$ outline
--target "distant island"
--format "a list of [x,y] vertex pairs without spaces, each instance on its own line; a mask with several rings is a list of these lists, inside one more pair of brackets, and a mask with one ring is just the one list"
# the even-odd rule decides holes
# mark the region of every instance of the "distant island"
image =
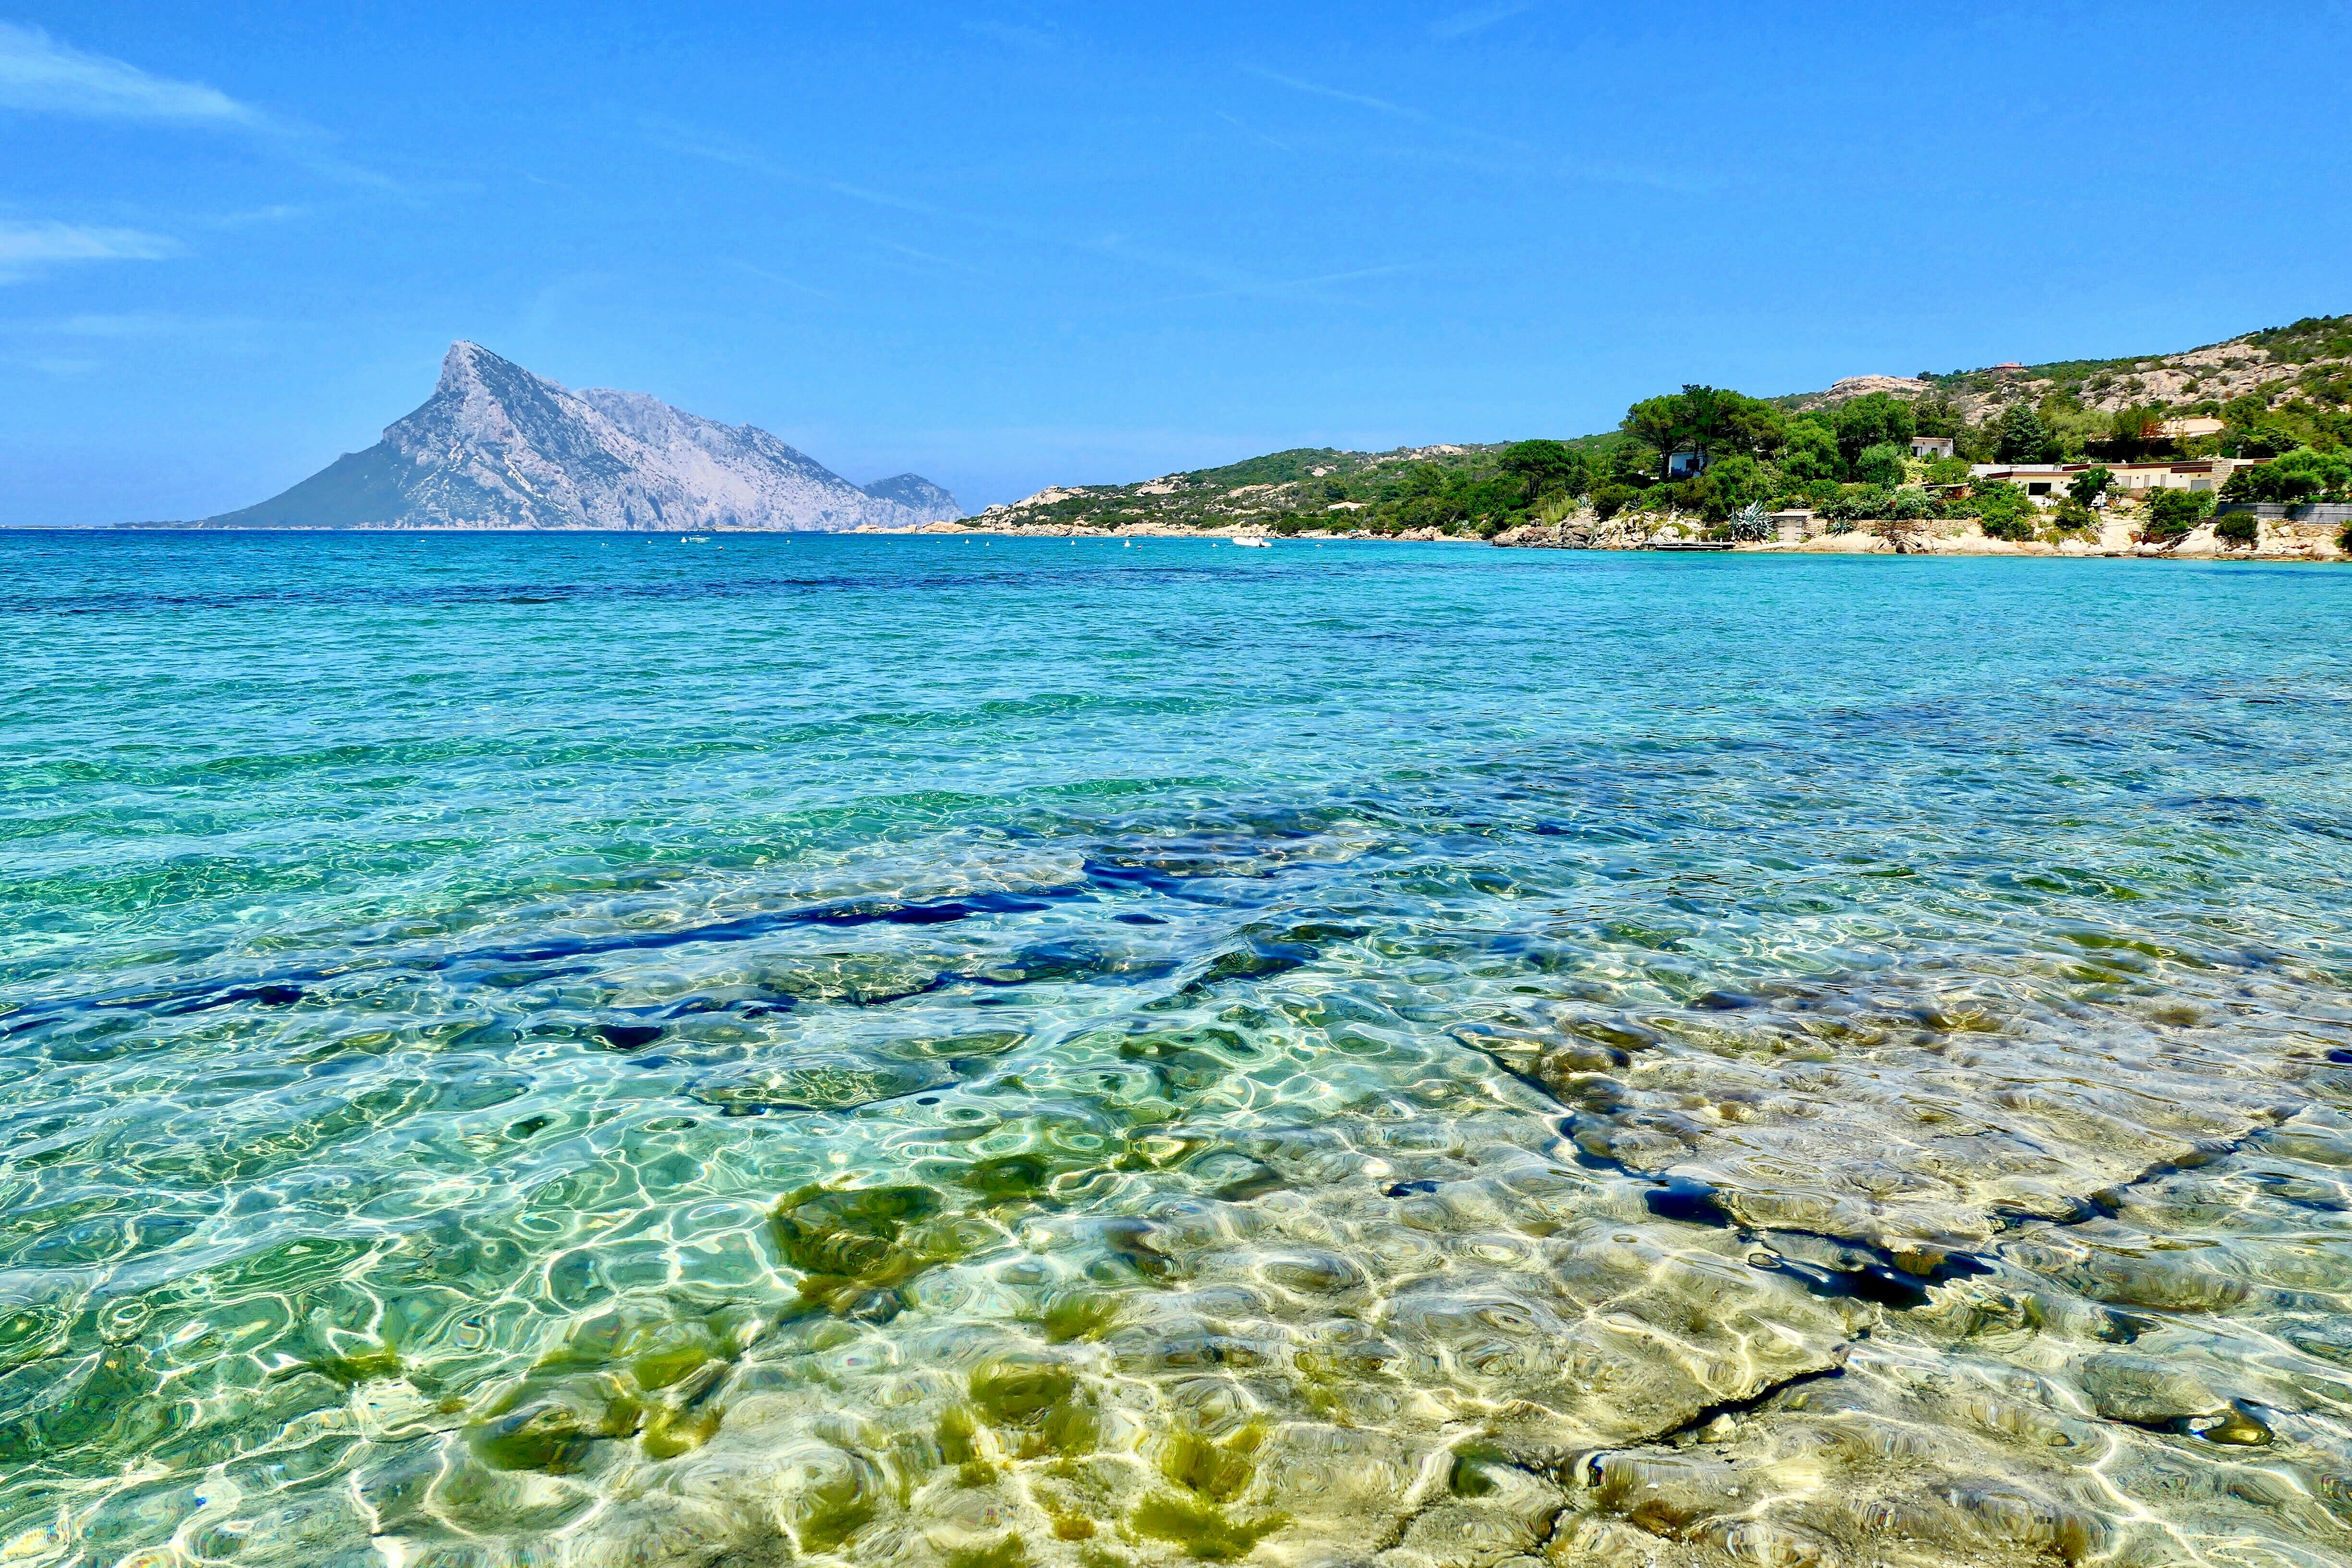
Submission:
[[1697,384],[1634,404],[1615,431],[1568,439],[1429,446],[1377,453],[1306,447],[1119,486],[1057,486],[934,531],[1309,534],[1598,548],[1714,544],[1745,548],[2340,556],[2352,547],[2352,316],[2313,318],[2177,353],[1849,379],[1822,392],[1761,399]]
[[908,528],[961,513],[951,494],[912,472],[858,487],[762,429],[702,419],[646,395],[605,389],[567,390],[470,342],[448,349],[435,392],[423,405],[385,429],[383,440],[257,505],[197,521],[152,526],[237,529],[691,530],[721,529],[822,531]]

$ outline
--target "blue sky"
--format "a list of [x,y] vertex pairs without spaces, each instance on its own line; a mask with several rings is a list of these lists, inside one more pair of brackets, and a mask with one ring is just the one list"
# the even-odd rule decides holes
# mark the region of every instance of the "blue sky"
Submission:
[[619,385],[776,432],[858,481],[914,468],[977,506],[1059,481],[1119,481],[1294,446],[1503,439],[1609,428],[1633,399],[1694,380],[1772,395],[1855,374],[2175,349],[2352,304],[2352,3],[2244,0],[2227,5],[1798,4],[1610,7],[1517,1],[1336,5],[506,5],[374,0],[336,5],[0,4],[0,522],[66,523],[201,516],[257,500],[376,436],[427,394],[446,342],[467,336],[569,385]]

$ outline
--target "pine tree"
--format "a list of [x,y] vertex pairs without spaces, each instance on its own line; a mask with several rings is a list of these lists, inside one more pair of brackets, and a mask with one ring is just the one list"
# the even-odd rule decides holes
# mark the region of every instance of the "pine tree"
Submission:
[[2050,438],[2048,429],[2030,404],[2021,401],[2011,405],[2004,413],[1997,426],[1996,460],[2003,462],[2036,462],[2043,460]]

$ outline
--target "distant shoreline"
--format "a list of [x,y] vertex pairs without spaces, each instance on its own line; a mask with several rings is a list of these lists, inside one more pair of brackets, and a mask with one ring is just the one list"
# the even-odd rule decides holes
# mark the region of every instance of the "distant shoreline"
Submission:
[[2352,559],[2336,536],[2320,530],[2283,528],[2265,522],[2252,546],[2221,540],[2210,522],[2170,542],[2142,543],[2122,523],[2109,523],[2099,538],[2016,542],[1990,538],[1973,524],[1898,528],[1864,521],[1847,531],[1795,541],[1726,542],[1702,552],[1691,540],[1676,539],[1679,549],[1660,549],[1652,537],[1597,542],[1568,542],[1535,525],[1489,539],[1423,530],[1397,533],[1304,531],[1288,535],[1249,525],[1198,530],[1145,523],[1106,530],[1070,524],[1005,525],[936,523],[904,529],[782,530],[711,527],[677,531],[425,526],[224,528],[188,523],[0,524],[0,531],[26,534],[73,533],[200,534],[206,536],[576,536],[682,540],[701,536],[745,538],[863,538],[1171,540],[1223,543],[1248,538],[1282,545],[1343,543],[1423,543],[1597,552],[1853,555],[1874,554],[2080,559],[2342,563]]

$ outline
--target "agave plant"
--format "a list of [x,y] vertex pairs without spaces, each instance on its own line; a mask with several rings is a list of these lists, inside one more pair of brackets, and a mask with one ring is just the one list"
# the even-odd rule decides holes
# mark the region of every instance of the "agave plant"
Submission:
[[1760,501],[1750,501],[1730,519],[1730,533],[1735,540],[1744,542],[1764,542],[1773,537],[1774,528]]

